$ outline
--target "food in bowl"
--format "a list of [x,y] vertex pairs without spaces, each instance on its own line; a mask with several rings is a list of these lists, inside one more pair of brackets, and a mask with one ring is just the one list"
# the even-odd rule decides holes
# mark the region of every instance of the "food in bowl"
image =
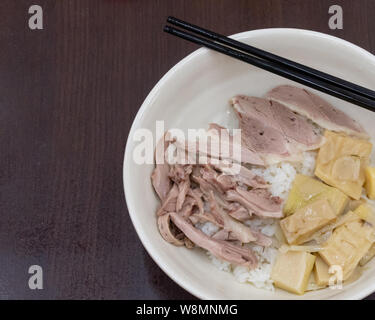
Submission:
[[272,290],[276,287],[298,294],[326,287],[331,284],[332,272],[339,270],[341,274],[335,276],[347,282],[352,281],[361,269],[374,255],[374,233],[375,221],[373,209],[363,189],[364,183],[368,194],[373,193],[374,177],[370,167],[370,157],[372,145],[366,132],[361,125],[317,96],[307,90],[287,85],[273,88],[264,98],[240,96],[232,97],[231,104],[238,119],[240,130],[231,134],[229,130],[217,124],[210,124],[204,135],[206,144],[173,135],[172,131],[167,131],[157,145],[155,152],[156,166],[151,177],[152,183],[161,204],[156,213],[159,231],[164,240],[174,245],[189,248],[199,247],[205,250],[214,264],[223,271],[232,272],[237,281],[250,283],[259,288]]

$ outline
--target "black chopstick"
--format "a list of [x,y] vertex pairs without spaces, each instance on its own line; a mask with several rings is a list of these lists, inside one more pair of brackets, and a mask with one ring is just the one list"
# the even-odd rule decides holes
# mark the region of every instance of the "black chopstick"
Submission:
[[253,65],[281,76],[297,82],[323,92],[336,97],[355,104],[375,112],[375,100],[348,90],[342,87],[315,77],[315,76],[304,73],[287,67],[279,63],[265,60],[231,48],[212,41],[169,26],[165,26],[164,31],[171,34],[214,50],[221,53]]
[[167,22],[184,29],[203,36],[218,42],[243,51],[250,54],[268,61],[275,62],[297,71],[314,76],[315,77],[346,89],[371,99],[375,99],[375,91],[369,89],[331,75],[279,56],[255,47],[246,44],[206,29],[197,26],[174,17],[169,16]]

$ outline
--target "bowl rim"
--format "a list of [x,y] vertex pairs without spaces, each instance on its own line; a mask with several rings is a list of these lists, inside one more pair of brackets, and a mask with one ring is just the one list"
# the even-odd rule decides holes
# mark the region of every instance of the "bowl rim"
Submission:
[[[130,194],[131,187],[130,183],[126,178],[128,172],[130,172],[130,165],[131,157],[130,150],[132,142],[130,138],[132,137],[134,132],[137,128],[141,119],[149,106],[156,97],[159,90],[163,85],[167,79],[171,77],[183,66],[199,55],[204,54],[210,50],[204,47],[196,50],[189,54],[178,62],[163,75],[146,97],[138,111],[133,121],[129,131],[125,148],[123,164],[123,184],[125,200],[130,218],[138,236],[143,246],[156,264],[177,284],[195,297],[201,299],[215,299],[212,297],[201,294],[197,289],[186,280],[165,266],[157,251],[153,249],[149,239],[143,231],[141,225],[136,217],[133,200]],[[368,51],[346,40],[334,36],[319,32],[305,29],[291,28],[265,28],[241,32],[228,36],[234,39],[239,40],[254,35],[265,35],[277,33],[281,33],[304,34],[310,36],[314,36],[333,41],[339,44],[344,45],[374,60],[375,64],[375,56]],[[375,283],[368,286],[367,289],[350,295],[345,299],[350,299],[357,300],[362,299],[369,295],[375,291]]]

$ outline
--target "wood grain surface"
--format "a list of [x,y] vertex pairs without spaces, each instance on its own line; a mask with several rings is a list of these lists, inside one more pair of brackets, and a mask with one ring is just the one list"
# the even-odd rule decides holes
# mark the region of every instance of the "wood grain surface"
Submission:
[[[122,185],[122,166],[125,143],[133,119],[146,96],[158,80],[177,62],[197,47],[163,33],[162,28],[168,15],[173,15],[225,34],[270,27],[289,27],[315,30],[341,37],[370,51],[375,52],[375,0],[191,0],[187,1],[177,0],[0,0],[0,240],[0,299],[194,299],[191,295],[179,287],[160,270],[144,250],[129,219]],[[344,30],[330,30],[328,26],[328,9],[331,4],[340,4],[344,11]],[[42,265],[44,273],[44,290],[30,290],[28,286],[28,267],[33,264]],[[44,11],[44,30],[30,30],[28,26],[28,9],[31,4],[41,5]]]

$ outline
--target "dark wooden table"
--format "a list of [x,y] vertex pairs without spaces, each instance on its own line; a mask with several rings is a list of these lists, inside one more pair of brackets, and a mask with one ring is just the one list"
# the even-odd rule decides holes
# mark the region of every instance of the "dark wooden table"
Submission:
[[[344,30],[330,30],[328,26],[328,9],[332,2],[328,0],[188,0],[81,0],[1,0],[0,5],[0,293],[1,299],[189,299],[193,298],[165,275],[150,258],[140,243],[129,218],[124,197],[122,181],[122,163],[125,144],[132,121],[146,95],[165,72],[197,47],[162,33],[162,27],[168,15],[173,15],[226,34],[261,28],[278,27],[295,27],[325,32],[348,40],[370,51],[375,52],[375,0],[337,0],[333,3],[341,5],[344,11]],[[28,26],[28,9],[31,4],[41,5],[44,11],[44,29],[31,31]],[[44,290],[30,290],[28,286],[28,267],[34,264],[42,266],[44,274]]]

